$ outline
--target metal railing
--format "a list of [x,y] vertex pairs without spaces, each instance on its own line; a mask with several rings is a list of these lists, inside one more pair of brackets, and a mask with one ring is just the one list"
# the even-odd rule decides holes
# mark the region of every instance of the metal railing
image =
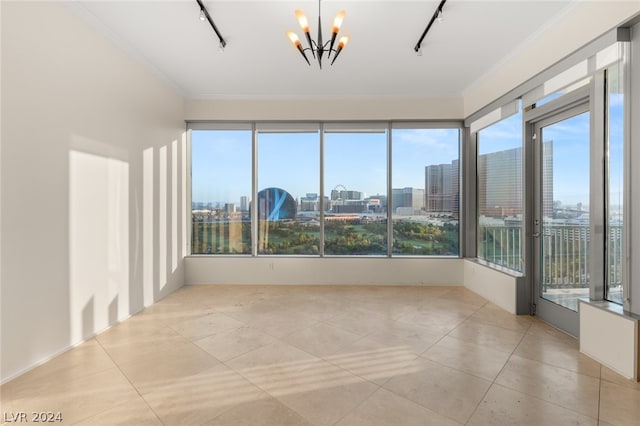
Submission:
[[[589,288],[588,258],[590,237],[589,224],[553,224],[544,226],[541,235],[541,246],[543,259],[542,284],[544,288]],[[522,228],[516,225],[488,226],[479,225],[478,230],[478,257],[494,264],[518,271],[522,271]],[[610,289],[622,285],[622,234],[623,230],[621,225],[609,226],[609,240],[607,244],[607,257],[608,285]]]

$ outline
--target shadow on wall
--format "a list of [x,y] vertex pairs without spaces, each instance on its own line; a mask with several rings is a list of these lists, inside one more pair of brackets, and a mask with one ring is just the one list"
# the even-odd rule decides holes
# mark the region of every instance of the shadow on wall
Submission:
[[69,152],[69,323],[71,345],[86,339],[157,301],[183,284],[182,260],[186,252],[186,226],[183,219],[186,208],[186,134],[181,140],[165,145],[143,149],[140,157],[130,158],[132,151],[73,135]]

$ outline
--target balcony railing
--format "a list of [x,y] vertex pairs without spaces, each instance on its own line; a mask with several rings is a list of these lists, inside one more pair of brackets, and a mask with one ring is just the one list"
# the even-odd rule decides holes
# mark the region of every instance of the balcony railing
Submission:
[[[590,233],[588,224],[555,224],[543,226],[541,246],[543,259],[542,282],[543,289],[562,288],[589,288],[589,281],[588,260]],[[518,226],[501,225],[484,226],[480,225],[478,229],[478,257],[494,264],[518,271],[522,271],[522,228]],[[609,239],[607,247],[607,255],[608,284],[611,292],[622,284],[622,225],[609,226]]]

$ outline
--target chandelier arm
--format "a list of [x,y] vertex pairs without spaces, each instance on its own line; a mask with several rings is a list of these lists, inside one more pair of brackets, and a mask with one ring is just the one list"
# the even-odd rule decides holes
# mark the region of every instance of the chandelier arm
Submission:
[[304,54],[304,50],[308,50],[307,49],[303,49],[301,45],[299,45],[298,44],[297,49],[303,57],[305,61],[306,61],[309,66],[311,65],[309,60],[305,53]]
[[344,11],[341,11],[336,18],[330,40],[323,41],[321,15],[321,0],[318,0],[318,26],[317,39],[313,39],[310,34],[308,22],[301,11],[296,10],[296,14],[303,29],[307,41],[308,47],[303,48],[299,40],[295,34],[291,32],[287,33],[298,50],[308,64],[311,65],[308,57],[305,51],[310,50],[313,56],[318,62],[319,67],[322,68],[322,61],[324,53],[327,52],[327,60],[331,60],[330,65],[335,61],[348,41],[348,37],[342,37],[339,42],[337,48],[334,48],[340,25],[344,16]]
[[339,49],[335,50],[335,54],[332,61],[330,65],[334,65],[333,64],[338,57],[343,48],[339,47],[337,48]]
[[331,55],[331,51],[335,52],[335,50],[333,47],[338,33],[336,32],[332,32],[332,36],[330,42],[326,42],[329,43],[330,43],[330,45],[328,51],[329,52],[327,57],[329,58]]
[[315,50],[312,46],[316,43],[315,42],[311,37],[310,32],[306,31],[305,34],[309,47],[308,49],[311,50],[312,54],[315,60],[316,55],[315,54]]

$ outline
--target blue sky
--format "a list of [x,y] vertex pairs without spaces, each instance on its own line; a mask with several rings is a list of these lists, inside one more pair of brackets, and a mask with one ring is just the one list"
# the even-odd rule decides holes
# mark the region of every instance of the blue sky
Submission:
[[[196,202],[239,202],[240,196],[245,195],[250,196],[251,190],[250,160],[251,156],[251,131],[192,131],[192,199]],[[325,191],[327,195],[339,184],[350,190],[365,192],[367,196],[386,193],[386,166],[387,160],[386,133],[326,133],[325,138]],[[295,198],[311,193],[319,193],[319,133],[261,133],[258,137],[258,190],[273,186],[284,188]],[[405,129],[393,131],[393,187],[409,187],[424,188],[424,167],[431,164],[449,163],[458,157],[458,129]]]
[[[251,131],[192,131],[192,199],[196,202],[239,202],[241,196],[251,196]],[[325,133],[325,195],[338,185],[370,195],[384,194],[386,190],[387,134],[379,133]],[[295,199],[309,193],[319,193],[319,133],[309,133],[259,133],[258,138],[258,190],[274,186],[287,190]],[[589,114],[586,113],[543,128],[543,140],[554,142],[554,200],[567,205],[588,204],[589,188]],[[393,129],[392,176],[393,188],[413,187],[424,188],[424,167],[433,164],[449,164],[459,156],[458,145],[459,133],[457,129]],[[480,131],[479,154],[521,147],[522,115],[519,113]],[[611,109],[611,205],[621,205],[622,153],[622,99],[614,94],[610,99]]]
[[[543,129],[543,141],[553,141],[554,147],[554,201],[560,201],[566,205],[575,205],[580,202],[588,206],[589,190],[589,114],[585,113]],[[613,95],[610,99],[610,161],[611,165],[610,184],[610,197],[612,205],[617,206],[622,204],[622,193],[621,189],[622,173],[622,103],[620,95]],[[480,131],[479,155],[514,148],[521,146],[522,122],[522,114],[518,113]]]

